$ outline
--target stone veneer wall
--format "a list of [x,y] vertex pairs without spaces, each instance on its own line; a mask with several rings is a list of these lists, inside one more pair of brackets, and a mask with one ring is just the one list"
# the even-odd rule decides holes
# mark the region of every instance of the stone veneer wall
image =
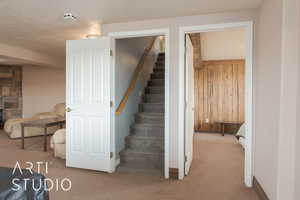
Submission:
[[193,61],[194,67],[195,68],[201,68],[202,66],[201,50],[201,46],[200,33],[191,33],[193,34],[189,34],[191,41],[193,45],[193,57],[194,63]]
[[0,109],[3,109],[3,115],[4,121],[9,119],[22,117],[22,67],[18,66],[0,66]]

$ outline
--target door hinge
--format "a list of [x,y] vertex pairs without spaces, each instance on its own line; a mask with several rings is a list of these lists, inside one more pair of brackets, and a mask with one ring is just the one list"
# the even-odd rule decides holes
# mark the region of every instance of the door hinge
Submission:
[[110,50],[110,56],[113,56],[113,52],[114,51]]
[[114,106],[113,101],[110,101],[110,107],[113,107]]
[[113,158],[113,152],[110,152],[110,158]]
[[184,159],[186,163],[188,159],[186,155]]

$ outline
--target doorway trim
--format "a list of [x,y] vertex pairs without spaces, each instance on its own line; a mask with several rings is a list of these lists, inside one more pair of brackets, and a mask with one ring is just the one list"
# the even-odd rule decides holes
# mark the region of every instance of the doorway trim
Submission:
[[253,21],[245,21],[245,22],[214,24],[195,26],[183,26],[179,28],[179,79],[178,112],[178,123],[178,147],[179,179],[184,179],[184,160],[185,152],[184,148],[185,144],[184,135],[185,137],[184,126],[184,113],[185,109],[184,98],[185,85],[184,84],[184,72],[185,68],[184,57],[185,46],[184,39],[185,34],[190,33],[206,32],[221,31],[225,29],[234,28],[245,28],[246,32],[246,50],[245,63],[246,61],[245,70],[245,122],[246,128],[245,155],[245,161],[244,178],[244,182],[247,187],[252,187],[253,177],[253,157],[254,153],[253,144],[254,133],[253,124]]
[[[170,32],[169,27],[164,29],[152,29],[132,31],[118,32],[109,32],[108,34],[112,39],[112,47],[113,55],[115,55],[116,50],[115,39],[130,38],[137,37],[156,36],[161,35],[165,36],[165,94],[164,92],[165,98],[165,116],[164,139],[164,176],[167,180],[169,178],[169,174],[170,152],[169,148],[170,142],[170,131],[169,133],[170,127],[170,92],[171,94],[170,87]],[[114,79],[115,81],[115,56],[113,56],[112,69],[113,67]],[[113,129],[113,135],[114,141],[115,139],[115,129]],[[113,124],[115,124],[115,116],[113,116]],[[113,102],[115,102],[115,96],[113,93]],[[115,148],[115,141],[114,143]]]

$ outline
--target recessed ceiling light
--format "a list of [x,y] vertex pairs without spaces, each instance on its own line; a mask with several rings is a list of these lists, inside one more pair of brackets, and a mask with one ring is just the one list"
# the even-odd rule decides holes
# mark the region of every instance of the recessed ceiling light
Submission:
[[85,37],[88,39],[95,39],[101,37],[101,35],[99,34],[89,34]]
[[75,20],[78,18],[71,13],[65,13],[64,15],[64,19],[67,20]]

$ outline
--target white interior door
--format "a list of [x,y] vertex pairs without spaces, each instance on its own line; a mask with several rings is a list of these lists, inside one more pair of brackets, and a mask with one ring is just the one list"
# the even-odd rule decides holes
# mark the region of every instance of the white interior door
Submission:
[[186,47],[185,62],[185,175],[187,175],[189,171],[193,158],[193,147],[194,125],[194,76],[193,55],[193,46],[190,38],[187,34],[185,40]]
[[90,39],[67,41],[66,50],[67,48],[66,60],[67,64],[66,75],[66,103],[67,107],[66,120],[66,166],[72,167],[110,172],[114,171],[114,166],[112,161],[114,153],[111,153],[111,123],[112,123],[111,116],[112,109],[111,106],[111,76],[110,37],[104,37],[99,39]]

